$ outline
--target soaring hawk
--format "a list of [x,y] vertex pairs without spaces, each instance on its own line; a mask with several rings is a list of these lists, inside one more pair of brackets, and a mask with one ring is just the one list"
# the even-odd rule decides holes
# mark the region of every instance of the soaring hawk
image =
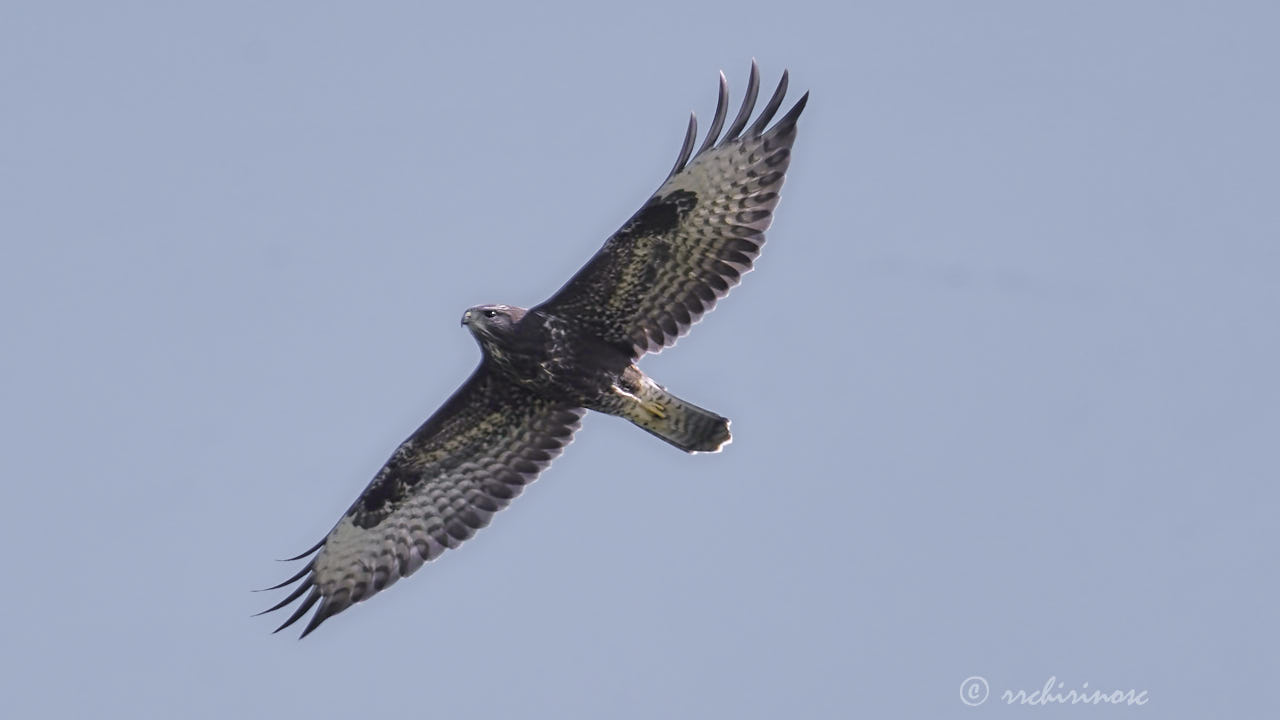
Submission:
[[787,72],[762,111],[748,127],[759,90],[759,72],[753,61],[743,105],[721,137],[728,110],[728,84],[721,72],[717,105],[709,131],[695,153],[696,119],[693,115],[675,165],[659,189],[558,292],[534,308],[483,304],[465,311],[461,321],[479,343],[483,358],[473,374],[421,427],[399,446],[359,497],[322,541],[292,561],[315,555],[295,576],[269,590],[299,583],[287,597],[264,613],[278,610],[301,598],[301,603],[276,632],[293,624],[318,605],[301,635],[306,636],[328,618],[382,590],[472,536],[524,489],[569,444],[587,408],[622,417],[685,452],[715,452],[730,440],[729,420],[670,394],[635,366],[638,358],[673,344],[753,267],[778,200],[807,93],[770,128],[787,90]]

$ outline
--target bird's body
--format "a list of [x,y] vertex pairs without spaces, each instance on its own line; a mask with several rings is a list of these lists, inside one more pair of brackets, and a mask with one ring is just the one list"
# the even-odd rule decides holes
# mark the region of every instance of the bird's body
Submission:
[[508,380],[540,395],[562,397],[587,408],[600,403],[608,388],[632,362],[624,352],[597,337],[583,332],[570,321],[542,311],[530,312],[523,308],[501,305],[476,307],[464,313],[463,324],[469,328],[482,349],[485,364]]
[[493,372],[541,397],[562,399],[580,407],[622,417],[687,452],[715,452],[730,439],[727,419],[670,395],[636,366],[628,352],[577,326],[576,322],[542,311],[503,305],[473,307],[464,314],[463,324],[470,328],[484,352],[484,364]]
[[729,89],[722,73],[715,117],[704,142],[695,153],[696,125],[693,119],[674,168],[662,186],[574,277],[543,303],[528,309],[509,305],[484,305],[468,309],[461,319],[482,348],[482,361],[474,373],[415,433],[402,443],[325,539],[294,560],[316,554],[298,574],[273,589],[299,582],[291,594],[267,613],[302,598],[301,604],[279,629],[289,626],[319,604],[303,635],[331,616],[373,595],[471,536],[522,491],[570,442],[583,414],[589,409],[623,418],[686,452],[718,451],[730,439],[728,419],[676,397],[646,376],[635,363],[640,357],[673,344],[752,268],[776,205],[807,94],[772,127],[766,127],[781,105],[787,83],[787,73],[757,119],[748,127],[758,88],[758,73],[754,62],[743,106],[722,137]]

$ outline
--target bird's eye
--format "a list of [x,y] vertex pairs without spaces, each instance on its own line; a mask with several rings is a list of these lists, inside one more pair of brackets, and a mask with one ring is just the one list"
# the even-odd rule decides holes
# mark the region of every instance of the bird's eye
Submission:
[[497,315],[497,311],[491,309],[487,309],[482,312],[486,318],[493,318]]

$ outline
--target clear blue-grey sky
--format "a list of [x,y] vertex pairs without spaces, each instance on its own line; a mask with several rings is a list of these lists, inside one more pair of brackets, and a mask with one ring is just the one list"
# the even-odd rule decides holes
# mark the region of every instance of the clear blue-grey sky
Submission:
[[[0,625],[0,679],[8,717],[1100,717],[1103,707],[1007,708],[999,693],[1045,685],[1147,691],[1148,705],[1115,711],[1164,718],[1275,716],[1280,449],[1280,174],[1279,13],[1271,3],[1105,2],[779,3],[775,2],[583,4],[7,3],[0,24],[0,426],[5,578]],[[620,420],[592,415],[565,456],[476,539],[305,639],[269,634],[280,618],[249,618],[281,595],[249,592],[293,573],[280,562],[323,536],[395,446],[467,376],[479,352],[457,321],[463,308],[482,302],[535,303],[557,288],[652,191],[673,163],[690,109],[709,119],[721,68],[738,99],[754,56],[769,87],[788,66],[794,95],[812,90],[781,205],[757,271],[677,348],[642,364],[660,383],[734,419],[735,442],[719,455],[687,457]],[[976,710],[961,702],[962,681],[985,677],[992,695]]]

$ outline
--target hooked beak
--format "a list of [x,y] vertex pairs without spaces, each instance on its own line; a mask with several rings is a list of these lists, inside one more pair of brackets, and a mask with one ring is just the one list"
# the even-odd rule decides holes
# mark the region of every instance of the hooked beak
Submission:
[[464,313],[461,319],[461,325],[464,326],[468,325],[471,319],[471,311],[467,309]]

